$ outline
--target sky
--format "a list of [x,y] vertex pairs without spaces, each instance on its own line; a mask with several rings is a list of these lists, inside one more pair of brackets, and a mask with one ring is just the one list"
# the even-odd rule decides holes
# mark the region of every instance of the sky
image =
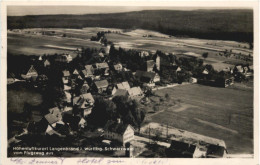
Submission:
[[132,11],[151,10],[189,10],[204,9],[202,8],[194,8],[196,7],[191,8],[175,7],[171,7],[163,6],[165,7],[153,6],[147,7],[143,6],[8,6],[7,9],[7,15],[10,16],[14,16],[35,15],[44,15],[49,14],[47,15],[62,14],[88,14],[109,13],[113,13],[128,12]]

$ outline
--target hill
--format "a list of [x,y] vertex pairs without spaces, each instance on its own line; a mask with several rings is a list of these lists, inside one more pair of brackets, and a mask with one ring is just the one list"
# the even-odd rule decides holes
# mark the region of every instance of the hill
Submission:
[[168,35],[179,36],[186,36],[198,38],[228,40],[252,42],[253,40],[253,10],[237,10],[197,10],[189,11],[167,10],[148,10],[122,13],[102,14],[72,15],[42,15],[20,16],[8,16],[7,21],[8,25],[8,29],[23,28],[73,28],[96,27],[118,28],[125,29],[138,29],[136,28],[158,31]]

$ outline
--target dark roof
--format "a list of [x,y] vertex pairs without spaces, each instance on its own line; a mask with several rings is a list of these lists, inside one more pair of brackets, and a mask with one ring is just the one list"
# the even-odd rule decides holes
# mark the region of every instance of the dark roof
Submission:
[[147,68],[153,68],[155,64],[156,63],[152,60],[148,60],[147,62],[146,60]]
[[214,145],[212,144],[208,146],[207,155],[206,153],[207,157],[220,157],[218,158],[223,157],[225,150],[226,149],[222,146]]
[[125,124],[116,122],[111,120],[110,120],[108,121],[107,122],[105,126],[104,125],[104,130],[117,133],[123,135],[121,134],[125,134],[124,133],[127,128],[129,124]]
[[191,154],[193,154],[196,148],[196,146],[194,145],[179,141],[172,140],[171,145],[171,147],[170,148],[176,151],[181,152],[187,152]]
[[128,91],[123,89],[117,89],[117,90],[114,95],[114,97],[117,96],[126,96],[128,93]]
[[154,78],[156,74],[157,73],[151,72],[149,72],[137,70],[135,76],[137,78],[140,80],[143,78],[147,79],[151,79],[149,80],[153,79],[154,79]]

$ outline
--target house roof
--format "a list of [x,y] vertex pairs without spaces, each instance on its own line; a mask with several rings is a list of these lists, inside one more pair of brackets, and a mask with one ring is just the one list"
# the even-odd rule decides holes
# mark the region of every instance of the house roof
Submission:
[[63,72],[63,76],[66,76],[64,77],[70,76],[70,72],[66,70],[64,71]]
[[238,71],[242,73],[243,71],[243,67],[240,65],[238,65],[234,67],[238,70]]
[[71,87],[67,85],[64,85],[64,90],[71,90]]
[[94,67],[91,65],[85,65],[85,69],[88,70],[90,70]]
[[73,72],[74,75],[78,75],[79,73],[77,69],[76,68]]
[[130,85],[129,84],[126,80],[125,82],[119,83],[117,84],[117,88],[120,89],[130,89]]
[[128,88],[128,92],[130,96],[137,96],[135,95],[143,94],[143,93],[140,87],[134,87],[129,89]]
[[71,98],[71,94],[68,92],[64,91],[66,98],[69,99]]
[[86,93],[81,95],[85,100],[89,100],[90,102],[94,102],[94,99],[91,93]]
[[96,80],[95,85],[98,87],[96,88],[107,87],[109,84],[107,80],[102,80],[101,81],[97,81]]
[[153,72],[149,72],[137,70],[135,74],[136,75],[134,76],[140,80],[144,78],[149,80],[154,79],[155,75],[157,74]]
[[152,60],[147,60],[149,61],[146,61],[147,68],[153,68],[155,64],[156,63]]
[[50,114],[51,114],[58,118],[59,119],[61,119],[62,115],[61,117],[61,113],[58,107],[54,107],[54,108],[49,109]]
[[134,130],[133,128],[130,124],[126,124],[120,123],[110,120],[108,121],[107,122],[105,126],[104,125],[104,130],[107,131],[113,132],[123,135],[126,130],[128,126],[131,126],[132,129]]
[[117,70],[122,69],[123,68],[122,64],[119,63],[119,64],[114,65],[114,69]]
[[53,124],[59,121],[59,117],[58,117],[53,114],[49,113],[50,114],[46,114],[44,117],[47,121],[49,124]]
[[124,89],[117,89],[113,97],[118,96],[126,96],[128,93],[128,91]]
[[34,72],[37,73],[37,72],[34,66],[32,65],[28,66],[26,66],[22,71],[23,74],[26,74]]
[[47,58],[44,62],[45,65],[50,65],[50,63]]
[[96,63],[95,65],[97,69],[108,68],[109,67],[107,63],[103,62],[105,63]]

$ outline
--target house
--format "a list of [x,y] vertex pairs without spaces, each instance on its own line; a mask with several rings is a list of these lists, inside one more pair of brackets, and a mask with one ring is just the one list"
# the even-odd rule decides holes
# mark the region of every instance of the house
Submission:
[[207,75],[209,74],[209,72],[207,68],[205,68],[202,72],[202,74]]
[[93,78],[94,74],[94,69],[92,65],[85,65],[85,69],[83,70],[82,71],[83,77],[88,78],[89,77]]
[[74,69],[73,73],[71,74],[75,75],[79,75],[79,73],[77,69]]
[[104,75],[109,75],[109,67],[107,63],[105,62],[101,63],[96,63],[94,66],[94,68],[97,72],[97,70],[101,70],[104,71]]
[[38,75],[38,73],[32,64],[29,68],[29,69],[24,70],[22,74],[21,73],[21,77],[25,79],[29,79],[33,77],[37,77]]
[[103,80],[99,81],[95,81],[94,85],[95,83],[95,87],[98,93],[102,93],[105,92],[109,84],[107,80]]
[[88,93],[89,88],[90,88],[86,82],[85,84],[83,84],[80,90],[80,94],[83,94]]
[[140,70],[136,71],[135,76],[137,79],[143,83],[145,83],[149,86],[151,87],[155,86],[155,83],[160,81],[160,76],[156,73],[152,72],[138,71]]
[[73,106],[75,106],[79,109],[81,109],[81,114],[82,112],[83,116],[86,116],[90,114],[93,106],[94,104],[94,99],[92,95],[90,94],[92,93],[86,93],[84,94],[83,94],[79,96],[73,98]]
[[44,67],[46,67],[50,66],[50,64],[49,60],[46,59],[43,63]]
[[58,62],[69,63],[73,60],[72,59],[71,55],[67,54],[62,54],[64,55],[58,55],[55,60],[56,61]]
[[227,150],[222,146],[211,144],[207,147],[207,151],[206,156],[208,158],[221,158],[226,157],[227,153]]
[[114,69],[119,72],[120,71],[124,70],[123,69],[123,68],[122,64],[118,63],[119,64],[114,65]]
[[197,78],[191,77],[189,81],[191,83],[197,83],[198,79],[197,81]]
[[124,146],[125,146],[125,144],[134,140],[134,129],[130,124],[126,124],[122,123],[120,119],[119,118],[117,122],[109,120],[104,127],[104,137],[107,139],[116,141],[120,143]]
[[63,87],[64,91],[70,91],[71,90],[71,86],[65,85]]
[[128,91],[124,89],[117,89],[113,96],[113,97],[120,96],[129,96]]
[[79,127],[81,128],[85,128],[87,125],[87,123],[85,119],[83,118],[81,118],[78,124]]
[[106,55],[108,55],[110,51],[110,45],[109,45],[105,47],[104,51]]
[[116,85],[109,85],[107,89],[107,94],[110,95],[114,95],[116,93],[117,89],[115,86]]
[[149,52],[145,51],[141,51],[139,54],[141,58],[143,58],[149,56]]
[[47,125],[48,124],[46,131],[45,129],[45,134],[52,135],[56,126],[56,123],[60,120],[59,116],[58,116],[54,114],[49,113],[44,116],[44,120],[47,121]]
[[159,72],[160,70],[160,56],[157,56],[156,59],[155,66],[156,64],[156,68]]
[[117,89],[123,89],[127,90],[130,89],[130,86],[128,82],[126,80],[125,82],[119,83],[116,85]]
[[42,58],[42,56],[39,56],[38,60],[40,61],[44,60]]
[[8,86],[10,84],[12,84],[16,81],[15,76],[13,73],[8,73],[7,78],[7,82]]
[[152,72],[154,70],[155,62],[153,60],[150,60],[146,61],[146,71],[148,72]]
[[64,91],[65,95],[65,97],[64,101],[68,103],[71,103],[71,97],[72,97],[70,93],[66,91]]
[[133,87],[127,90],[130,97],[130,98],[134,99],[132,98],[142,98],[144,96],[142,91],[140,87]]

